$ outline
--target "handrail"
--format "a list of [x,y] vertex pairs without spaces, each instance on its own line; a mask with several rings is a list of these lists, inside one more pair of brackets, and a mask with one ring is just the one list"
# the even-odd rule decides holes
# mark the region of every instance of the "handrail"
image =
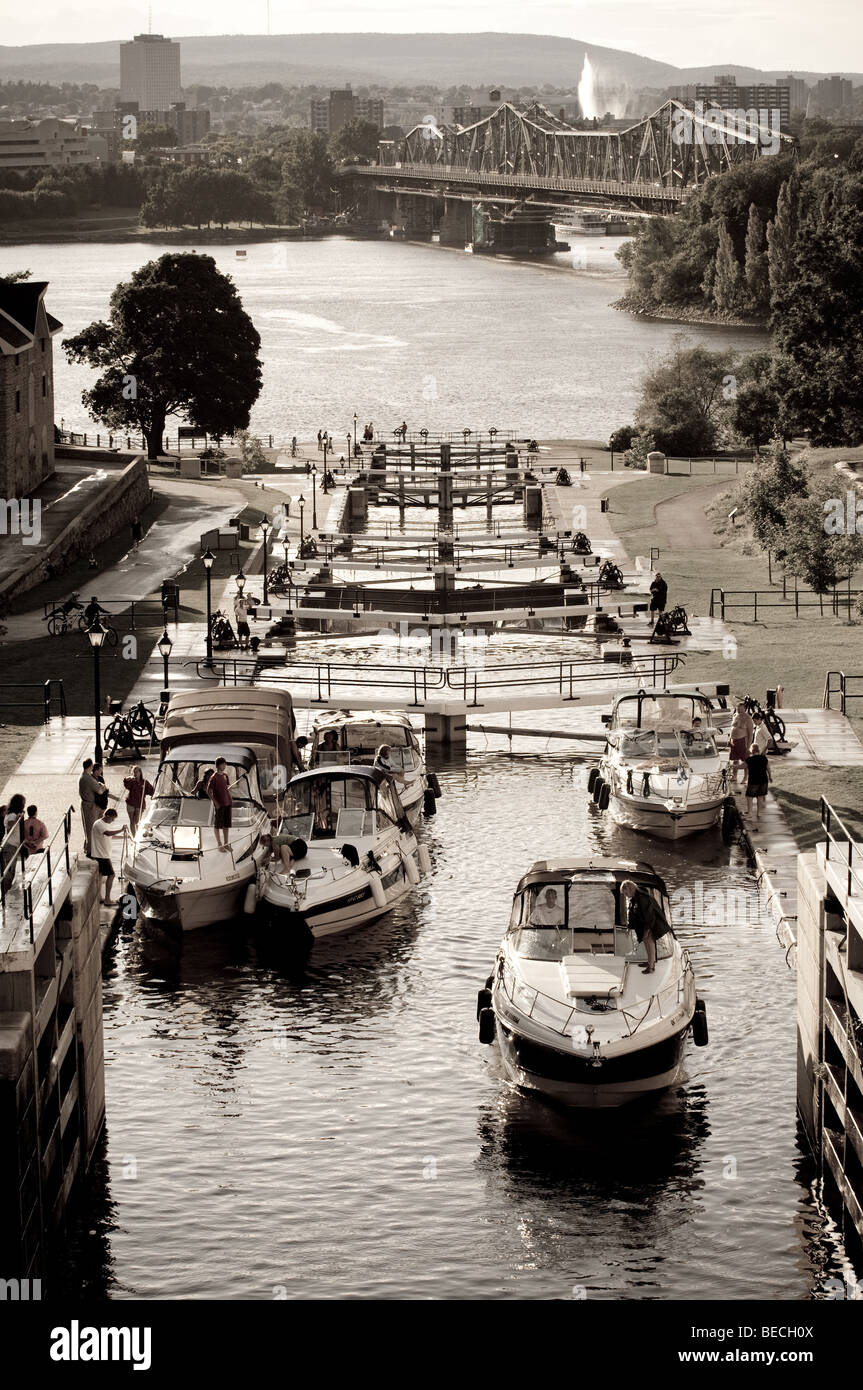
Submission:
[[653,684],[664,684],[669,674],[675,670],[682,659],[680,653],[661,655],[649,654],[635,660],[621,672],[610,672],[608,664],[600,657],[518,664],[514,663],[481,668],[462,666],[450,667],[445,674],[448,688],[458,691],[466,700],[469,686],[473,690],[475,698],[478,691],[496,687],[547,685],[556,686],[559,693],[569,698],[575,698],[574,686],[603,674],[607,676],[622,675],[627,677],[651,675]]
[[709,607],[709,616],[714,617],[718,606],[720,618],[725,619],[726,610],[752,609],[753,621],[757,621],[759,608],[764,609],[778,608],[790,612],[792,608],[797,618],[801,609],[818,608],[821,616],[825,616],[825,603],[830,616],[838,617],[841,611],[846,610],[850,616],[852,600],[863,596],[863,589],[854,589],[844,586],[840,589],[835,585],[828,591],[820,595],[811,589],[797,588],[780,596],[776,589],[760,590],[729,590],[721,588],[712,588]]
[[[839,863],[846,873],[846,898],[863,898],[863,874],[859,873],[855,866],[859,859],[863,865],[863,845],[845,824],[829,802],[822,796],[820,802],[821,825],[826,837],[825,857],[828,862]],[[831,846],[838,852],[843,846],[843,852],[831,860]]]
[[[500,979],[506,998],[532,1021],[534,1009],[538,1000],[545,1000],[559,1012],[568,1009],[566,1004],[518,978],[513,968],[503,963],[500,973]],[[656,1002],[660,1019],[664,1016],[662,1010],[662,996],[670,992],[672,986],[668,985],[646,998],[644,1010],[638,1018],[628,1009],[615,1009],[615,1015],[624,1018],[628,1027],[627,1036],[632,1036],[647,1018]],[[569,1008],[564,1024],[557,1026],[544,1020],[540,1026],[547,1027],[563,1037],[569,1036],[568,1032],[574,1020],[574,1016],[583,1017],[575,1004]],[[526,1011],[513,997],[513,987],[507,988],[507,974],[511,977],[514,986],[533,995],[530,1011]],[[681,974],[677,979],[675,1008],[680,1001],[684,986],[684,980],[688,964],[688,959]]]
[[[863,690],[857,691],[847,689],[850,681],[863,681],[863,674],[847,673],[841,670],[830,670],[826,672],[822,709],[833,709],[832,699],[834,695],[839,695],[840,699],[839,709],[842,714],[846,714],[847,701],[853,699],[863,699]],[[838,679],[838,687],[832,683],[834,677]]]
[[[34,914],[47,892],[49,904],[53,905],[55,888],[54,877],[57,866],[57,859],[52,865],[52,852],[59,835],[63,834],[63,843],[60,852],[65,863],[65,875],[71,875],[72,859],[70,846],[71,820],[74,808],[70,805],[42,852],[30,853],[23,838],[23,816],[13,825],[0,842],[0,906],[5,909],[14,880],[16,863],[20,857],[22,873],[22,893],[21,904],[23,915],[28,922],[30,943],[34,940]],[[45,870],[45,880],[34,896],[34,888],[43,866]],[[16,835],[19,840],[10,856],[10,848]]]
[[[57,713],[62,717],[66,715],[67,710],[63,678],[50,678],[41,682],[4,682],[0,687],[0,693],[13,690],[41,690],[41,698],[31,701],[24,701],[15,699],[0,701],[0,708],[43,708],[43,723],[49,724],[52,712],[52,703],[56,700],[58,707]],[[52,688],[58,687],[56,694]]]

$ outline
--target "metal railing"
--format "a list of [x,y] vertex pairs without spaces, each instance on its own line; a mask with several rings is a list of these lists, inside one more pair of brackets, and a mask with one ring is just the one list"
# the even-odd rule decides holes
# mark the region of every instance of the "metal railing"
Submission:
[[863,589],[857,589],[833,587],[828,593],[817,594],[810,590],[796,589],[780,596],[775,589],[764,591],[755,590],[733,591],[717,588],[711,590],[709,617],[718,616],[724,620],[727,612],[750,611],[754,621],[758,620],[759,610],[779,609],[789,616],[792,611],[797,619],[801,610],[818,608],[820,616],[838,617],[845,612],[850,620],[853,612],[852,602],[863,595]]
[[847,701],[855,699],[863,699],[863,689],[854,690],[849,688],[850,682],[863,682],[863,675],[850,674],[840,670],[829,670],[826,674],[824,693],[822,703],[822,709],[834,709],[833,698],[838,695],[839,699],[839,710],[843,715],[847,713]]
[[600,677],[611,679],[648,677],[654,686],[663,686],[682,659],[680,654],[654,655],[636,659],[618,672],[611,672],[608,663],[601,658],[583,658],[579,660],[502,665],[488,668],[452,667],[446,671],[446,685],[468,703],[478,705],[480,693],[514,687],[519,689],[543,687],[545,693],[556,693],[567,699],[578,699],[579,687]]
[[[412,704],[417,705],[432,692],[445,690],[446,674],[442,668],[433,666],[409,667],[401,665],[351,665],[344,663],[291,663],[290,667],[280,668],[278,679],[282,680],[280,669],[284,670],[283,683],[296,687],[311,688],[318,692],[310,698],[322,703],[338,697],[344,697],[368,683],[376,687],[405,690],[413,694]],[[221,685],[238,685],[250,683],[258,666],[254,658],[218,658],[208,667],[205,661],[195,662],[197,673],[202,679],[216,674]],[[268,681],[276,678],[273,668],[267,668],[266,677]]]
[[[41,708],[43,712],[43,722],[48,725],[53,711],[62,717],[66,715],[67,709],[63,680],[59,678],[51,678],[43,682],[13,682],[0,684],[0,695],[12,690],[37,691],[41,692],[39,697],[33,700],[11,699],[0,699],[0,709],[14,709]],[[56,711],[52,710],[52,705],[56,702]]]
[[[48,842],[41,851],[31,852],[23,839],[23,817],[7,832],[0,844],[0,859],[3,863],[0,878],[0,907],[5,912],[9,906],[18,906],[29,928],[29,939],[32,945],[34,938],[34,915],[47,893],[49,905],[53,906],[55,893],[58,885],[55,881],[57,869],[61,870],[60,883],[72,872],[72,854],[70,846],[71,820],[74,808],[70,806]],[[15,875],[20,861],[22,882],[20,896],[15,891]],[[56,843],[62,834],[62,844]]]
[[[160,599],[151,599],[145,600],[118,597],[99,601],[100,617],[123,618],[131,631],[135,631],[137,621],[144,622],[152,616],[161,624],[166,607],[174,607],[172,599],[165,605]],[[86,632],[86,627],[81,628],[80,623],[86,603],[69,609],[66,615],[68,625],[65,632]],[[47,622],[51,617],[59,617],[63,609],[63,603],[43,602],[43,620]]]
[[[501,987],[509,1002],[529,1019],[562,1036],[570,1036],[573,1026],[582,1026],[596,1016],[578,1009],[576,1005],[570,1006],[519,979],[510,966],[502,965],[499,978]],[[616,1008],[613,1017],[622,1017],[627,1025],[627,1036],[632,1036],[654,1011],[658,1021],[666,1016],[663,1012],[663,1002],[671,1005],[669,1012],[673,1012],[682,1001],[685,989],[685,976],[691,968],[687,955],[683,971],[671,985],[638,1002],[642,1009],[638,1015],[631,1009]],[[534,1011],[540,1002],[545,1016],[541,1019],[534,1019]],[[615,1039],[597,1039],[598,1043],[613,1041]],[[555,1017],[562,1021],[554,1022]]]
[[826,839],[825,852],[829,876],[832,869],[837,882],[841,874],[847,907],[853,899],[860,904],[855,913],[858,923],[863,922],[863,845],[845,824],[829,802],[823,796],[820,800],[821,825]]

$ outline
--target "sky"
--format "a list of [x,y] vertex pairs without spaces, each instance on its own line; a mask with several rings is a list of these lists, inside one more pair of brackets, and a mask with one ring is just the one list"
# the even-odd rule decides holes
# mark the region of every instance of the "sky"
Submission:
[[[690,0],[534,0],[527,7],[523,0],[436,0],[426,7],[413,0],[314,0],[314,4],[285,0],[269,0],[270,33],[346,32],[496,32],[554,34],[629,51],[683,67],[734,63],[766,69],[824,71],[863,69],[863,5],[860,0]],[[0,44],[11,45],[120,39],[148,29],[148,7],[139,0],[118,0],[102,4],[79,3],[75,0],[38,0],[33,6],[23,6],[16,0],[0,0]],[[267,0],[152,0],[152,30],[172,37],[267,32]]]

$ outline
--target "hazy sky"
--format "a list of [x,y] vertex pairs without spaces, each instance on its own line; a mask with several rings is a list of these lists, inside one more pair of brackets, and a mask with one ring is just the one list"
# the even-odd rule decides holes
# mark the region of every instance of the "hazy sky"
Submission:
[[[494,31],[557,34],[615,48],[624,49],[681,66],[739,63],[768,69],[863,70],[863,4],[858,0],[689,0],[536,0],[528,6],[521,0],[436,0],[425,7],[414,0],[316,0],[313,5],[290,0],[269,0],[271,33],[363,31],[418,32]],[[8,45],[124,38],[147,29],[147,3],[77,3],[73,0],[39,0],[27,7],[14,0],[0,0],[0,43]],[[152,30],[172,36],[267,32],[267,0],[154,0]]]

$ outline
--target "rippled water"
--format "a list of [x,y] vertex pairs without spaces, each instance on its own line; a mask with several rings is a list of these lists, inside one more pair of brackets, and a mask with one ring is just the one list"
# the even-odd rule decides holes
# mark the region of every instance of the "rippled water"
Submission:
[[[286,444],[295,432],[302,440],[326,427],[338,441],[352,428],[353,412],[387,430],[406,419],[412,429],[512,428],[544,438],[606,438],[612,429],[631,420],[647,355],[667,352],[678,326],[634,319],[609,307],[625,290],[625,276],[612,254],[620,239],[583,238],[583,265],[574,271],[569,255],[554,256],[549,266],[472,256],[434,246],[331,238],[319,241],[250,244],[246,260],[236,258],[234,246],[206,246],[221,270],[231,274],[262,339],[264,387],[253,414],[253,427]],[[165,251],[191,248],[148,243],[0,246],[0,273],[24,267],[52,283],[47,303],[68,336],[107,312],[110,292],[136,268]],[[95,374],[66,363],[58,342],[55,360],[57,418],[73,429],[91,428],[79,398]],[[761,333],[710,327],[690,330],[694,342],[754,349],[765,341]]]
[[[688,1077],[679,1091],[644,1109],[581,1117],[518,1094],[503,1079],[496,1050],[478,1044],[474,1000],[492,965],[517,879],[537,857],[593,852],[650,859],[674,888],[754,889],[745,858],[714,832],[670,849],[618,829],[586,799],[584,762],[564,743],[518,734],[520,728],[599,728],[595,713],[550,711],[514,716],[514,739],[472,733],[464,758],[436,764],[444,794],[423,831],[435,868],[410,901],[362,933],[318,943],[301,978],[265,955],[245,922],[173,940],[143,923],[114,943],[106,970],[104,1004],[108,1122],[104,1158],[90,1178],[86,1219],[71,1253],[66,1283],[92,1297],[272,1299],[278,1297],[805,1299],[834,1255],[803,1179],[795,1135],[795,981],[769,923],[761,919],[680,925],[709,1014],[710,1046],[687,1051]],[[264,340],[267,379],[255,422],[283,437],[368,417],[450,428],[523,422],[538,436],[603,436],[630,414],[646,352],[666,348],[674,327],[633,322],[607,308],[623,287],[607,255],[579,274],[407,246],[337,241],[250,248],[246,262],[216,247],[218,264],[233,273]],[[112,284],[162,247],[19,247],[0,251],[0,271],[24,263],[52,282],[51,308],[71,332],[104,310]],[[510,635],[471,649],[470,660],[556,659],[594,649],[582,639]],[[392,661],[392,647],[364,638],[303,642],[298,659]],[[57,389],[70,423],[83,375],[61,365]],[[722,344],[754,338],[718,331],[696,335]]]

